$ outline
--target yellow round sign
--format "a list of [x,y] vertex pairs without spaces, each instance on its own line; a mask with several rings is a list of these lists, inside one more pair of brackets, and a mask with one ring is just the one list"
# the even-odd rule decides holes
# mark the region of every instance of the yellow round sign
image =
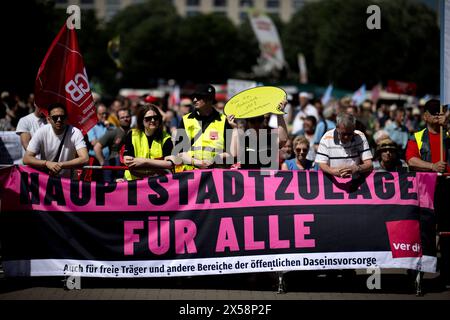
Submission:
[[224,108],[224,113],[227,115],[233,115],[237,119],[251,118],[263,115],[268,113],[277,114],[285,114],[279,108],[279,104],[286,99],[287,95],[285,91],[277,87],[269,86],[262,86],[245,90],[232,97],[226,104]]

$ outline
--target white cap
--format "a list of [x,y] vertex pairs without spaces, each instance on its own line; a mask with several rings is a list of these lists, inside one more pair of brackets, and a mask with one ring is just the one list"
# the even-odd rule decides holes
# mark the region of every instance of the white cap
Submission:
[[418,107],[414,107],[412,111],[412,115],[421,115],[421,112],[419,108]]
[[299,98],[300,97],[308,98],[309,100],[310,96],[307,92],[302,92],[299,94]]
[[192,105],[192,100],[188,98],[183,98],[182,100],[181,98],[180,105],[183,106],[188,106]]
[[9,95],[10,95],[8,91],[3,91],[1,94],[1,98],[3,99],[9,97]]

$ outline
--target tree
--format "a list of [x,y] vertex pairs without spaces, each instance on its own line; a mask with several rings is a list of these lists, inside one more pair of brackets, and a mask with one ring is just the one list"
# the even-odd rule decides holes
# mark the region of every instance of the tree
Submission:
[[119,34],[121,41],[120,54],[123,67],[123,76],[121,84],[134,87],[154,86],[157,82],[158,78],[171,77],[175,75],[177,57],[176,53],[178,26],[181,20],[172,4],[163,0],[151,0],[145,3],[129,6],[117,14],[110,22],[107,27],[107,33],[111,39]]
[[3,3],[0,12],[0,29],[2,45],[2,59],[0,59],[0,89],[16,93],[24,97],[34,91],[34,82],[40,65],[50,44],[62,25],[64,18],[53,9],[53,3],[47,2],[28,0],[19,2],[17,1],[7,1]]
[[381,30],[369,30],[366,25],[368,15],[365,10],[373,3],[367,0],[327,0],[319,2],[308,3],[297,13],[286,27],[283,35],[288,61],[295,66],[297,52],[303,52],[307,61],[310,81],[324,84],[332,82],[337,86],[355,90],[364,82],[370,87],[380,81],[386,82],[391,79],[416,82],[420,93],[436,93],[439,89],[439,32],[436,15],[432,10],[422,4],[405,0],[383,0],[376,3],[381,9]]
[[[2,37],[4,43],[3,58],[0,62],[2,76],[0,82],[0,88],[17,93],[24,97],[34,91],[34,83],[39,68],[49,47],[68,17],[65,9],[54,9],[54,2],[48,1],[26,0],[21,2],[7,2],[8,7],[0,11],[0,18]],[[108,60],[106,52],[106,45],[107,41],[105,33],[99,29],[99,24],[94,11],[90,10],[81,10],[81,29],[76,31],[81,52],[83,56],[89,78],[107,78]]]
[[199,15],[192,17],[181,18],[176,14],[176,10],[170,2],[163,0],[151,0],[142,4],[130,6],[118,13],[108,25],[108,33],[111,38],[117,35],[121,36],[121,59],[124,64],[122,85],[135,87],[152,86],[157,84],[158,79],[176,79],[180,84],[186,81],[205,82],[221,82],[234,75],[240,70],[250,70],[249,62],[254,54],[253,48],[248,48],[248,40],[241,36],[238,29],[227,17],[216,14]]
[[201,15],[185,18],[180,25],[179,38],[179,62],[177,66],[179,70],[178,76],[184,80],[192,80],[198,82],[221,82],[232,76],[239,67],[242,67],[242,61],[245,61],[245,48],[242,44],[243,39],[239,38],[238,31],[231,21],[226,17],[213,14]]
[[[81,52],[83,57],[90,82],[101,82],[101,84],[107,83],[104,79],[110,79],[114,77],[115,71],[114,63],[110,59],[107,53],[107,44],[109,40],[107,35],[101,26],[93,10],[83,10],[81,16],[81,29],[77,31],[77,35]],[[95,91],[98,88],[90,88]]]

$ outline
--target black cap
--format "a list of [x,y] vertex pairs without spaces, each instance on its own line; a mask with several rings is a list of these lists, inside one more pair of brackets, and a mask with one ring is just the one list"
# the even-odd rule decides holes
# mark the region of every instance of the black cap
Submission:
[[195,90],[192,96],[194,97],[209,98],[214,102],[212,103],[216,103],[215,97],[216,91],[215,93],[215,89],[212,85],[206,84],[200,84],[198,85],[197,85]]
[[[436,99],[431,99],[427,101],[424,106],[424,111],[428,111],[431,115],[440,113],[440,109],[441,105],[440,106],[440,101]],[[447,108],[446,104],[444,107],[443,105],[443,111],[446,112]]]

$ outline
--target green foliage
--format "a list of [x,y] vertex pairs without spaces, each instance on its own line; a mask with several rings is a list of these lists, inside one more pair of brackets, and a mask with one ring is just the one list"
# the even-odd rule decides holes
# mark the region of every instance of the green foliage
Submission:
[[236,69],[245,52],[239,50],[239,40],[237,29],[228,18],[212,14],[210,15],[200,15],[184,19],[180,25],[179,40],[179,56],[182,62],[177,64],[182,80],[207,81],[222,81],[231,75],[232,71]]
[[381,30],[369,30],[365,25],[369,16],[366,12],[367,7],[373,3],[367,0],[325,0],[318,2],[308,3],[297,13],[286,27],[283,37],[288,61],[291,66],[297,66],[296,57],[298,52],[303,52],[307,62],[310,82],[326,84],[332,82],[337,86],[350,89],[356,89],[364,82],[370,87],[380,81],[386,82],[390,79],[416,82],[420,92],[438,92],[439,80],[439,32],[436,14],[423,4],[405,0],[384,0],[375,2],[381,8]]
[[[79,43],[90,79],[99,81],[108,92],[114,95],[119,87],[149,87],[156,84],[159,79],[175,78],[179,83],[190,81],[203,82],[225,82],[227,78],[238,77],[251,78],[251,71],[259,55],[258,43],[248,21],[238,26],[233,25],[226,17],[215,14],[183,18],[178,15],[170,0],[149,0],[143,3],[129,6],[120,12],[107,24],[98,21],[92,11],[82,10],[82,29],[77,31]],[[436,14],[427,7],[414,1],[404,0],[379,0],[375,2],[381,9],[381,30],[369,30],[366,26],[368,15],[365,10],[373,2],[368,0],[323,0],[309,2],[285,25],[278,19],[273,19],[281,37],[286,59],[291,68],[292,80],[298,81],[297,53],[301,52],[305,55],[311,83],[326,85],[332,81],[336,87],[354,90],[365,82],[368,88],[380,81],[386,83],[388,79],[416,82],[420,92],[437,93],[439,88],[439,33]],[[55,10],[52,1],[24,0],[22,2],[6,1],[0,12],[0,29],[3,45],[2,50],[0,88],[21,93],[32,92],[37,71],[49,46],[67,17],[65,10]],[[119,34],[121,39],[120,58],[125,68],[119,72],[107,53],[107,42]]]
[[173,78],[180,82],[188,81],[205,82],[225,81],[229,77],[233,76],[238,70],[249,70],[259,54],[254,48],[248,48],[249,39],[252,46],[256,43],[253,34],[249,34],[247,30],[241,35],[237,27],[226,17],[214,14],[189,17],[183,19],[176,14],[176,10],[168,1],[160,0],[151,0],[142,4],[128,7],[117,15],[108,25],[107,29],[110,37],[120,34],[121,38],[121,59],[124,65],[122,85],[139,87],[155,85],[159,78],[168,79]]
[[25,0],[23,1],[6,1],[1,3],[0,18],[0,32],[2,43],[2,57],[0,60],[0,89],[16,93],[25,96],[32,92],[34,87],[34,82],[40,65],[48,48],[61,27],[64,20],[59,12],[55,11],[52,3],[39,1]]

